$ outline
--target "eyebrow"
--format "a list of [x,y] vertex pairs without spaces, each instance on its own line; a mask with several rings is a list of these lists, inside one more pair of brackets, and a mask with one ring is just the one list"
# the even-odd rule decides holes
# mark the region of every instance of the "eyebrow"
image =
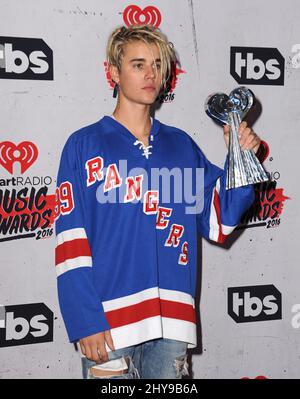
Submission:
[[[141,62],[145,62],[147,60],[143,58],[133,58],[135,59],[131,59],[130,62],[137,62],[137,61]],[[161,62],[161,60],[162,59],[158,58],[154,61],[157,62]]]

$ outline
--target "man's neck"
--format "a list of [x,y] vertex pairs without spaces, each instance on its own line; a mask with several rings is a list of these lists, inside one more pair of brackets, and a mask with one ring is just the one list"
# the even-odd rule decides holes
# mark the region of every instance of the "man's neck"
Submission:
[[113,113],[114,118],[127,128],[137,139],[141,141],[146,145],[148,145],[148,138],[150,133],[151,127],[151,119],[149,113],[149,109],[138,109],[133,112],[126,112],[126,110],[122,110],[119,108],[117,106]]

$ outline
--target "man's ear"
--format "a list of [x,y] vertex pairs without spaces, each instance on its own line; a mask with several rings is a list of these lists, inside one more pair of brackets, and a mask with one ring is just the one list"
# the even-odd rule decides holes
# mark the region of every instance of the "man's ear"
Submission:
[[115,83],[119,83],[119,72],[117,67],[113,65],[109,65],[109,71],[111,78]]

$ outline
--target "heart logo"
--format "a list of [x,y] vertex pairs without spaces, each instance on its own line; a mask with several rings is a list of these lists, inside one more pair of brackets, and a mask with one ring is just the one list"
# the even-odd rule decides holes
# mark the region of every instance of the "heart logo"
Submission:
[[123,13],[123,20],[127,27],[134,25],[140,25],[149,24],[157,28],[158,28],[161,22],[161,13],[156,7],[152,6],[148,6],[142,9],[136,5],[130,5],[126,7]]
[[13,174],[13,165],[16,161],[20,162],[21,166],[21,173],[23,174],[36,160],[38,156],[38,150],[35,144],[29,141],[22,142],[17,145],[9,141],[0,142],[0,164],[11,174]]
[[215,93],[211,95],[206,99],[205,106],[205,110],[208,115],[214,120],[218,123],[223,125],[229,123],[229,116],[230,112],[235,112],[239,114],[241,119],[242,120],[252,106],[254,100],[254,96],[252,92],[247,88],[242,86],[235,89],[228,96],[223,93]]

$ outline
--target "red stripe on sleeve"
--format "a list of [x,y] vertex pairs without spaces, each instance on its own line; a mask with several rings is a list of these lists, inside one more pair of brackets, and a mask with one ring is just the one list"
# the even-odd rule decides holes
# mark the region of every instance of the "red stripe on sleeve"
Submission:
[[221,220],[220,213],[221,215],[220,206],[220,202],[218,193],[216,189],[215,187],[214,191],[214,195],[213,204],[216,212],[218,225],[219,225],[219,229],[218,242],[223,244],[227,237],[227,235],[223,234],[222,229],[221,222],[220,218]]
[[78,238],[80,239],[75,239],[68,241],[65,242],[57,246],[55,252],[55,264],[57,265],[61,263],[62,263],[68,259],[71,259],[76,258],[80,256],[91,256],[91,253],[88,241],[86,238]]

